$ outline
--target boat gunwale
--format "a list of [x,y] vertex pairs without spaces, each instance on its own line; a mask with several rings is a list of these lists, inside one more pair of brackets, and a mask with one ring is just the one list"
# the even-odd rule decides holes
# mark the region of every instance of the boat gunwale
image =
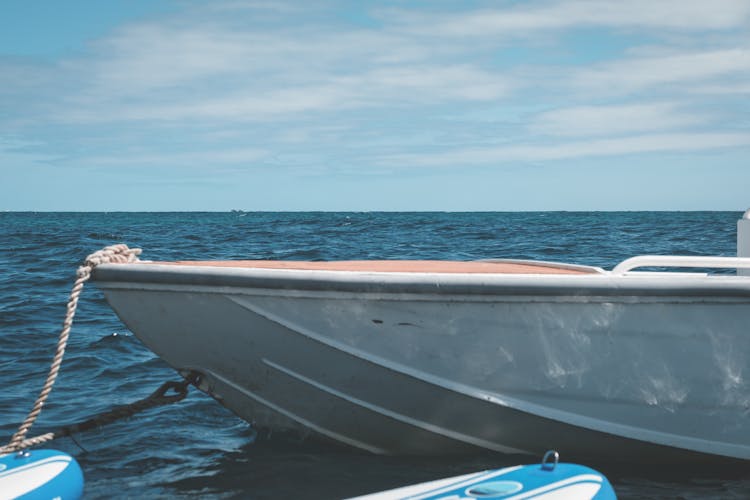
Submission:
[[103,264],[94,269],[92,279],[101,289],[126,287],[131,288],[139,284],[162,286],[186,286],[229,289],[234,288],[321,292],[375,293],[384,294],[424,294],[484,296],[499,295],[538,296],[568,296],[581,300],[591,297],[643,296],[664,297],[725,298],[750,299],[750,278],[730,275],[703,275],[692,273],[657,273],[639,272],[622,275],[614,275],[610,273],[562,274],[440,273],[379,272],[248,268],[166,264],[157,262],[138,262],[125,264]]

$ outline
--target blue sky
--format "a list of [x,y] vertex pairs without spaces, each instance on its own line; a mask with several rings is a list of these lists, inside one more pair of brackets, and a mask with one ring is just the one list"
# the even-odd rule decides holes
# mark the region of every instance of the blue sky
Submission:
[[428,1],[394,2],[223,0],[209,2],[157,0],[38,2],[4,0],[0,12],[0,210],[567,210],[743,210],[750,207],[750,3],[746,0],[690,0]]

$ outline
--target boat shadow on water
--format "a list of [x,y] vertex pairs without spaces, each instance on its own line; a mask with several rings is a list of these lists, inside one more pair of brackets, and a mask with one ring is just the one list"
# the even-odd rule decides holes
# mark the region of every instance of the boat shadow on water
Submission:
[[[214,496],[222,498],[295,498],[322,499],[347,498],[429,481],[481,471],[513,466],[539,463],[541,457],[490,452],[467,455],[435,456],[393,456],[375,455],[296,433],[255,434],[248,443],[236,450],[224,453],[217,461],[197,475],[161,485],[176,496]],[[620,499],[750,498],[750,476],[746,464],[741,461],[719,461],[714,464],[678,465],[657,465],[628,462],[574,460],[562,451],[560,462],[577,462],[597,470],[607,477]]]

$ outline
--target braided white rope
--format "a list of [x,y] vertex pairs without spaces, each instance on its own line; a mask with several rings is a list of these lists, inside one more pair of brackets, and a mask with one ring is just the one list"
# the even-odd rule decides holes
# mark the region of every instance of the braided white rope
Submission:
[[54,432],[28,439],[23,439],[39,415],[57,377],[62,361],[75,314],[78,300],[83,288],[84,283],[89,280],[92,270],[98,265],[106,263],[128,263],[137,261],[142,249],[130,249],[124,243],[106,247],[88,256],[85,260],[83,265],[79,267],[76,273],[77,278],[71,291],[67,306],[67,311],[57,345],[56,351],[45,383],[32,409],[17,431],[6,446],[0,447],[0,455],[12,452],[50,440],[54,436]]

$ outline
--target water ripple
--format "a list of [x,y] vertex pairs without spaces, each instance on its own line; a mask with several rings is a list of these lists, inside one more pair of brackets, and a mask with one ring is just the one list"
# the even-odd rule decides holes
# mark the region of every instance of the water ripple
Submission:
[[[155,260],[234,259],[340,260],[347,259],[459,259],[511,258],[556,260],[611,268],[626,257],[641,254],[733,255],[736,250],[735,229],[740,212],[502,213],[310,213],[0,213],[0,367],[4,390],[0,392],[0,432],[10,435],[29,409],[46,376],[75,271],[85,256],[103,246],[121,242],[145,250],[142,258]],[[518,458],[493,456],[458,460],[399,457],[375,457],[276,435],[269,440],[255,436],[254,429],[205,395],[193,390],[181,404],[155,409],[76,437],[84,452],[70,439],[61,440],[54,446],[77,456],[86,474],[88,498],[147,497],[272,498],[298,496],[303,484],[306,498],[326,498],[357,494],[419,481],[514,463]],[[177,379],[175,372],[148,350],[119,321],[95,286],[85,288],[62,370],[53,394],[32,434],[146,397],[165,380]],[[698,497],[750,497],[750,483],[746,479],[660,480],[613,470],[610,476],[622,497],[696,498]]]

